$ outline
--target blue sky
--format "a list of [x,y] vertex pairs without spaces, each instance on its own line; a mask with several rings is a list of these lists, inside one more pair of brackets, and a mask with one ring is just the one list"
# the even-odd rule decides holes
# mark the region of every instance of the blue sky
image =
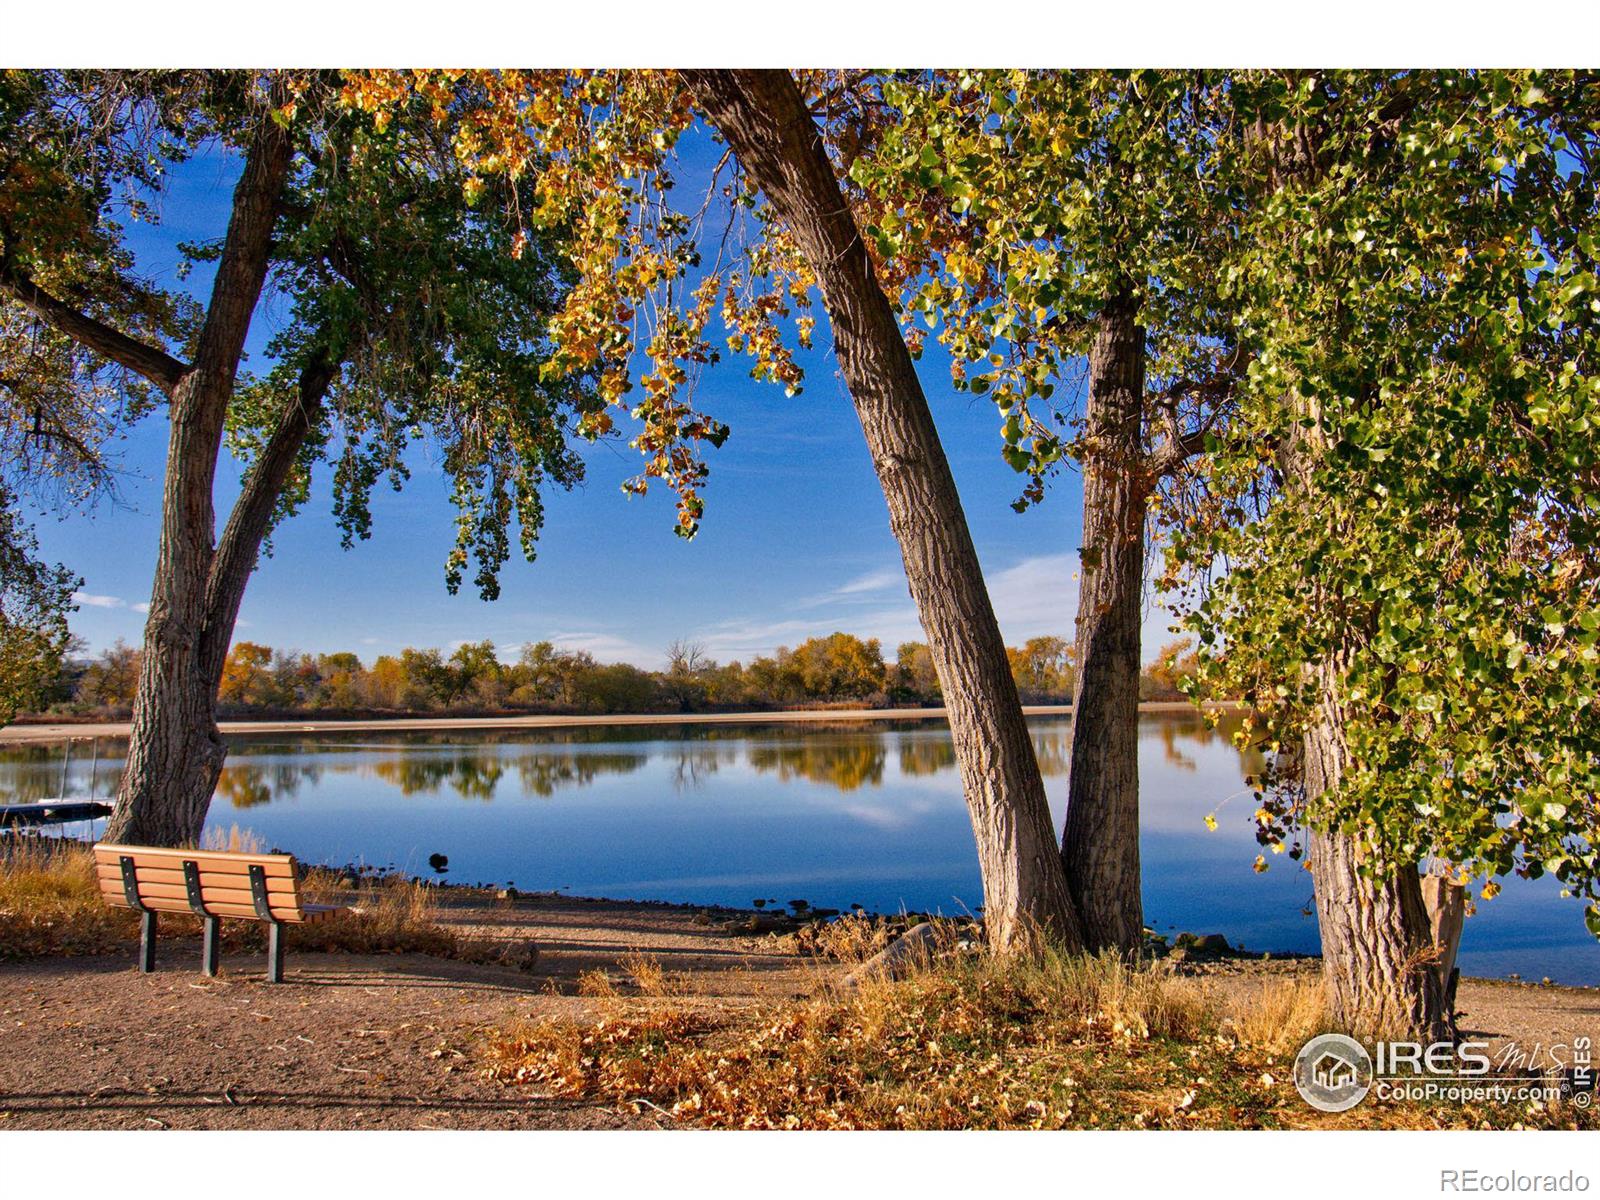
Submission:
[[[501,599],[482,603],[468,585],[452,598],[443,585],[443,563],[455,535],[447,481],[430,455],[416,456],[412,480],[401,494],[381,487],[373,502],[373,537],[344,552],[331,513],[327,472],[314,477],[312,503],[278,531],[247,592],[235,638],[314,652],[353,650],[366,661],[409,645],[448,648],[467,640],[492,639],[507,658],[523,643],[545,639],[610,660],[658,666],[673,638],[697,640],[719,661],[749,657],[838,629],[883,640],[888,657],[900,641],[923,638],[864,441],[820,322],[817,349],[803,357],[808,383],[796,398],[748,377],[746,363],[731,354],[702,378],[697,403],[733,429],[721,450],[708,450],[711,472],[701,533],[690,543],[673,535],[673,499],[664,488],[631,500],[618,486],[641,466],[625,439],[583,447],[588,481],[572,493],[551,492],[537,562],[514,559],[503,572]],[[1020,515],[1010,508],[1021,480],[1000,458],[999,420],[990,401],[954,392],[943,357],[931,348],[920,370],[965,506],[1003,631],[1010,643],[1043,633],[1072,634],[1082,491],[1075,471],[1058,476],[1045,503]],[[117,445],[118,496],[85,512],[37,513],[41,550],[85,578],[72,628],[97,652],[118,638],[140,641],[155,559],[167,425],[164,409],[145,419]],[[176,243],[220,236],[237,167],[223,155],[205,155],[179,167],[162,201],[160,226],[135,226],[128,237],[142,273],[175,288]],[[256,366],[280,316],[270,298],[257,310],[249,344]],[[218,525],[237,492],[241,466],[225,457],[218,471]],[[1148,604],[1143,647],[1148,659],[1168,636],[1166,614]],[[206,289],[210,277],[197,268],[188,287]],[[689,171],[703,147],[688,146]]]

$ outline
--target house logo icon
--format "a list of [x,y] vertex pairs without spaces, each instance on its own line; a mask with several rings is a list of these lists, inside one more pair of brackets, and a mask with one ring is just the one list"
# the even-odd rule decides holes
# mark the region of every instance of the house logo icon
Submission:
[[1320,1111],[1332,1113],[1342,1112],[1358,1104],[1370,1089],[1373,1077],[1372,1063],[1366,1049],[1353,1039],[1340,1034],[1325,1034],[1313,1038],[1301,1049],[1295,1061],[1293,1073],[1297,1089],[1308,1104]]
[[1312,1077],[1317,1084],[1324,1089],[1335,1090],[1346,1088],[1354,1082],[1356,1074],[1354,1065],[1344,1057],[1329,1051],[1322,1054],[1313,1064]]

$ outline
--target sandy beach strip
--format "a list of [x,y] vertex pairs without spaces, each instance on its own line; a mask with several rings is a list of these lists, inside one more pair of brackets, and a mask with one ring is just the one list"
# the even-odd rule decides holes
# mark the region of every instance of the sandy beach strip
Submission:
[[[221,721],[218,726],[224,735],[235,737],[384,732],[421,732],[537,729],[598,726],[638,726],[708,724],[771,724],[833,722],[912,721],[944,720],[943,708],[824,709],[676,714],[649,714],[473,716],[449,715],[343,720],[294,719]],[[0,745],[59,741],[71,738],[127,738],[130,727],[128,722],[15,724],[0,730]],[[1194,706],[1185,700],[1140,703],[1140,712],[1194,712]],[[1027,716],[1064,716],[1072,714],[1072,705],[1024,705]]]

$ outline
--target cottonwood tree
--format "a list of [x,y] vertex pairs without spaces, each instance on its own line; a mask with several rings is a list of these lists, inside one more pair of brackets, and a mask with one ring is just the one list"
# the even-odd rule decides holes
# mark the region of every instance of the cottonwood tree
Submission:
[[1229,152],[1238,143],[1237,120],[1224,79],[1215,73],[959,71],[883,79],[869,104],[839,102],[840,137],[871,237],[902,288],[907,319],[923,319],[952,357],[956,387],[992,397],[999,411],[1005,459],[1026,478],[1018,510],[1044,499],[1044,481],[1069,458],[1082,466],[1083,496],[1071,766],[1061,859],[1091,947],[1136,952],[1144,937],[1139,845],[1138,710],[1147,513],[1159,491],[1181,501],[1206,433],[1222,419],[1245,365],[1231,307],[1219,302],[1219,286],[1237,226]]
[[[463,124],[462,156],[486,175],[533,176],[532,225],[570,224],[577,282],[550,328],[557,347],[550,370],[593,369],[604,399],[631,412],[646,463],[636,489],[662,478],[679,496],[679,530],[691,535],[703,513],[701,443],[721,444],[727,427],[693,408],[689,385],[718,356],[707,332],[719,313],[735,349],[752,355],[755,375],[796,390],[802,379],[792,351],[812,338],[811,296],[821,294],[839,367],[855,404],[944,694],[984,879],[986,915],[992,944],[1006,948],[1037,926],[1076,946],[1082,935],[1059,861],[1043,784],[964,513],[896,309],[823,139],[829,124],[807,108],[820,83],[781,71],[592,72],[533,71],[472,74],[489,101]],[[672,147],[701,118],[728,146],[722,195],[752,234],[741,242],[703,236],[716,192],[698,207],[672,205]],[[460,75],[379,73],[351,77],[350,102],[375,112],[415,94],[430,98],[459,86]],[[610,427],[605,413],[590,428]]]
[[[581,372],[542,379],[544,325],[560,296],[560,267],[551,255],[552,230],[529,237],[501,220],[515,184],[467,182],[451,150],[448,113],[418,101],[372,118],[336,103],[337,79],[313,73],[174,72],[48,74],[9,75],[1,121],[10,203],[0,207],[0,308],[7,330],[23,321],[86,372],[113,371],[133,412],[164,408],[170,429],[157,560],[125,773],[107,838],[152,844],[192,843],[200,831],[226,750],[215,724],[216,695],[245,586],[271,527],[305,501],[312,464],[331,460],[335,511],[348,541],[370,531],[368,496],[380,479],[401,485],[411,439],[431,437],[456,485],[460,537],[446,568],[452,589],[471,565],[480,591],[492,598],[514,517],[529,555],[541,521],[540,486],[572,483],[580,469],[563,435],[590,407]],[[173,166],[205,147],[240,167],[230,209],[213,239],[187,248],[189,262],[215,264],[204,306],[144,282],[124,240],[126,219],[154,219],[153,202]],[[266,295],[282,296],[284,317],[259,375],[240,375],[252,319]],[[225,442],[250,464],[219,538],[213,509],[217,462]]]
[[1591,77],[1563,72],[1242,73],[1232,91],[1252,132],[1250,213],[1229,285],[1255,356],[1233,420],[1214,440],[1210,496],[1177,539],[1175,560],[1204,583],[1191,623],[1202,639],[1199,682],[1248,699],[1254,710],[1248,735],[1281,752],[1256,815],[1264,844],[1310,860],[1333,1017],[1347,1027],[1446,1037],[1454,1024],[1418,866],[1429,862],[1459,883],[1482,873],[1485,900],[1498,890],[1497,876],[1553,874],[1586,903],[1589,925],[1600,934],[1596,833],[1600,818],[1600,438],[1597,156],[1600,152],[1600,93]]

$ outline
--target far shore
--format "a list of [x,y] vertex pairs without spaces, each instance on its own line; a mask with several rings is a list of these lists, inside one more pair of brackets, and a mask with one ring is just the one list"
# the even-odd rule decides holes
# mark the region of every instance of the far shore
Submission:
[[[643,726],[697,724],[766,724],[851,721],[916,721],[945,719],[945,709],[944,708],[820,709],[674,714],[609,714],[605,715],[533,714],[510,716],[447,715],[341,720],[287,719],[222,721],[218,724],[222,734],[241,737],[310,733],[410,732],[527,729],[602,726]],[[80,738],[126,738],[131,730],[128,722],[14,724],[0,730],[0,744],[26,744]],[[1197,711],[1189,701],[1153,701],[1139,704],[1141,713]],[[1024,705],[1027,716],[1070,716],[1074,706],[1068,705]],[[1206,708],[1224,709],[1236,706],[1229,702],[1207,702]]]

